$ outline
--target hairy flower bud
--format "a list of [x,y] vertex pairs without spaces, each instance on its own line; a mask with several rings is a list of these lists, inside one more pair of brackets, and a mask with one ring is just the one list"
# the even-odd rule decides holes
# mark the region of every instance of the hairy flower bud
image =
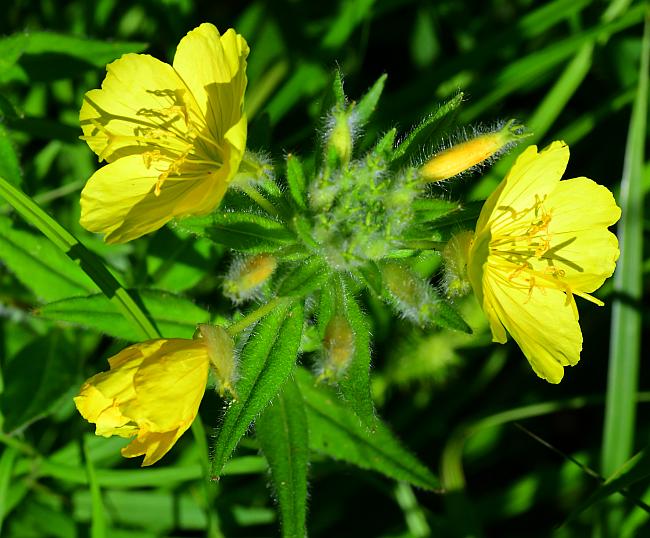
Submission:
[[352,328],[349,322],[343,315],[335,314],[330,320],[326,326],[323,340],[323,354],[321,379],[330,379],[337,380],[344,374],[350,363],[355,353],[355,336]]
[[490,159],[496,158],[509,149],[519,139],[526,136],[522,131],[522,127],[510,119],[501,129],[479,135],[437,153],[426,162],[419,170],[421,178],[428,182],[436,182],[451,178],[476,166]]
[[223,293],[236,303],[238,303],[258,297],[262,288],[272,275],[277,267],[277,260],[274,256],[267,254],[258,254],[245,258],[235,260],[231,266],[225,278],[223,286]]
[[208,353],[209,360],[216,377],[217,383],[217,390],[222,397],[228,392],[236,399],[235,384],[238,377],[238,368],[233,339],[223,327],[207,324],[199,324],[198,328],[200,336],[205,342]]
[[467,294],[472,290],[467,271],[468,255],[472,240],[474,235],[472,231],[466,230],[453,235],[444,248],[442,252],[443,266],[443,283],[447,297],[463,296]]

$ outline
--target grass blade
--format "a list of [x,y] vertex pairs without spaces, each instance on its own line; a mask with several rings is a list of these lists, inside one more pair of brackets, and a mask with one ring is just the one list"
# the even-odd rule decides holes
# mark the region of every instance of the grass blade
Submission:
[[37,228],[62,251],[79,265],[123,315],[133,324],[142,338],[156,338],[160,336],[156,328],[126,289],[122,287],[112,274],[108,270],[99,257],[87,249],[75,237],[44,211],[24,193],[7,182],[4,178],[0,177],[0,195],[29,223]]

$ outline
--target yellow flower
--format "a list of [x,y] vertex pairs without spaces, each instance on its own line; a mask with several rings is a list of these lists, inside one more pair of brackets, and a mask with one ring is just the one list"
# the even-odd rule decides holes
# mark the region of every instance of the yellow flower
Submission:
[[129,241],[159,228],[174,217],[209,213],[219,204],[230,181],[238,170],[246,146],[247,124],[242,108],[246,83],[246,60],[249,50],[245,39],[230,29],[221,36],[213,25],[205,23],[190,32],[179,42],[172,66],[147,55],[127,54],[107,66],[107,75],[101,88],[87,92],[80,113],[80,122],[86,141],[99,158],[109,163],[91,176],[81,195],[81,224],[90,231],[104,233],[107,243],[117,243]]
[[100,373],[87,380],[74,400],[78,410],[86,420],[96,424],[96,434],[108,437],[113,435],[136,438],[121,450],[124,457],[145,456],[142,465],[147,466],[156,462],[166,454],[194,420],[206,386],[210,361],[208,347],[203,338],[195,340],[181,339],[159,339],[133,345],[109,359],[110,371]]
[[552,383],[560,383],[565,367],[579,362],[582,340],[574,294],[600,305],[604,304],[590,295],[613,273],[619,254],[617,238],[607,228],[620,218],[620,210],[609,190],[584,177],[560,181],[569,160],[569,150],[565,143],[557,141],[538,153],[536,146],[530,146],[519,157],[507,176],[483,206],[468,257],[468,275],[473,289],[488,318],[494,341],[505,344],[507,330],[517,342],[537,375]]

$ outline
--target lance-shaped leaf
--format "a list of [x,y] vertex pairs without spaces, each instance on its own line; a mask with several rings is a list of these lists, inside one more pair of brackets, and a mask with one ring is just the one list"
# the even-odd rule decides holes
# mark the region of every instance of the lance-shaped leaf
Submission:
[[205,216],[185,218],[176,222],[175,226],[180,230],[208,238],[217,243],[242,252],[253,253],[272,252],[289,244],[293,239],[291,232],[280,222],[272,218],[254,213],[235,211],[231,212],[218,212]]
[[270,468],[273,485],[279,506],[282,528],[282,536],[286,538],[303,538],[305,534],[307,483],[307,468],[309,456],[308,426],[302,396],[294,379],[289,379],[278,395],[260,416],[256,422],[256,435]]
[[377,106],[379,99],[383,91],[387,75],[382,74],[364,96],[360,99],[358,104],[355,106],[356,118],[360,124],[366,123]]
[[301,160],[296,156],[289,154],[286,159],[287,178],[287,182],[291,196],[298,208],[303,209],[307,209],[307,184]]
[[299,367],[296,371],[296,379],[304,400],[309,428],[309,442],[311,450],[354,464],[361,468],[373,470],[394,479],[408,482],[412,485],[432,490],[439,488],[439,481],[418,459],[405,449],[385,425],[378,421],[374,431],[370,431],[362,425],[354,412],[330,389],[322,385],[316,385],[313,375]]
[[[47,304],[39,308],[35,313],[42,318],[73,323],[126,341],[137,341],[142,338],[136,327],[118,311],[116,307],[102,293],[88,296],[69,298]],[[139,292],[144,308],[152,318],[163,337],[192,337],[198,323],[204,323],[210,320],[209,312],[182,297],[170,293],[151,290]]]
[[224,415],[222,424],[216,437],[211,472],[214,477],[218,477],[241,438],[258,415],[276,395],[292,371],[298,351],[302,333],[303,321],[303,311],[301,302],[292,306],[286,300],[260,321],[251,334],[240,355],[240,378],[236,385],[237,399],[230,404]]
[[344,399],[367,428],[374,429],[376,422],[376,418],[370,390],[369,372],[370,366],[370,342],[369,323],[353,295],[339,277],[335,277],[321,294],[321,299],[319,313],[319,331],[322,341],[326,336],[327,326],[335,316],[345,319],[353,335],[353,347],[350,359],[343,373],[336,381]]
[[416,153],[431,140],[435,138],[451,126],[455,119],[458,108],[462,102],[464,93],[460,92],[458,94],[443,104],[434,112],[413,128],[410,133],[406,136],[396,148],[393,154],[393,161],[400,161]]
[[328,274],[327,268],[322,260],[316,257],[312,257],[304,262],[301,262],[283,278],[278,288],[277,294],[280,296],[304,296],[313,291],[322,287],[323,283],[327,280]]

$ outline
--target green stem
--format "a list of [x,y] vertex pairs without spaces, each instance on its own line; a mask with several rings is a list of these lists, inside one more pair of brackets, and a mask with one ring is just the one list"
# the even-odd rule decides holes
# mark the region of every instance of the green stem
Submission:
[[283,303],[288,301],[289,299],[285,297],[277,297],[250,313],[240,320],[233,323],[226,329],[229,335],[234,336],[241,332],[254,323],[258,321]]
[[118,309],[138,330],[143,338],[151,339],[160,337],[158,330],[125,288],[123,288],[105,266],[100,258],[85,247],[69,232],[43,210],[27,195],[0,177],[0,195],[29,223],[37,228],[63,252],[74,261],[78,263],[83,271],[90,277],[104,294]]

